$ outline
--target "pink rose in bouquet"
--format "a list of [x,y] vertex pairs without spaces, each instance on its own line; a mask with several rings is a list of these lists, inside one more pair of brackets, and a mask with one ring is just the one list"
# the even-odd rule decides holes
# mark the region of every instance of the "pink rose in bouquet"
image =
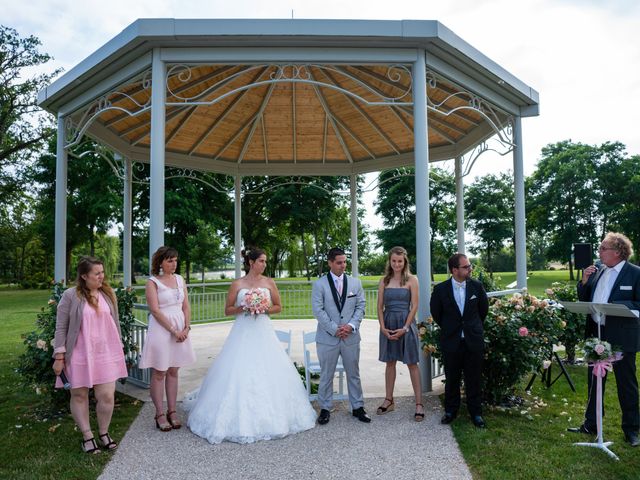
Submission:
[[603,354],[605,350],[605,346],[602,344],[597,344],[596,346],[595,344],[594,350],[598,355],[602,355]]
[[523,337],[528,336],[528,331],[527,327],[521,326],[518,331],[519,336]]
[[257,288],[253,288],[248,290],[243,299],[242,306],[244,311],[252,315],[257,315],[266,313],[270,305],[269,299],[265,293],[264,289]]

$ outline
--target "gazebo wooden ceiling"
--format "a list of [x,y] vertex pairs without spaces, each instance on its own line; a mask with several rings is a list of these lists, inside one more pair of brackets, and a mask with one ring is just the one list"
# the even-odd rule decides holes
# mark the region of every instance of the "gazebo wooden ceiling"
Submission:
[[[227,173],[290,174],[333,174],[360,173],[413,164],[413,106],[411,62],[392,61],[397,51],[400,61],[408,50],[425,47],[427,54],[428,139],[431,162],[463,154],[496,133],[496,128],[510,130],[513,116],[537,115],[538,94],[438,23],[433,21],[178,20],[139,20],[40,94],[40,105],[54,113],[67,115],[76,130],[81,130],[124,155],[141,162],[149,159],[151,114],[150,59],[153,49],[166,49],[168,58],[187,51],[186,61],[167,61],[165,143],[167,165]],[[372,50],[382,52],[387,61],[351,61]],[[340,49],[354,53],[329,60]],[[223,51],[226,61],[211,61]],[[239,53],[237,61],[230,61],[236,48]],[[260,52],[252,57],[247,50]],[[269,51],[276,52],[271,61]]]

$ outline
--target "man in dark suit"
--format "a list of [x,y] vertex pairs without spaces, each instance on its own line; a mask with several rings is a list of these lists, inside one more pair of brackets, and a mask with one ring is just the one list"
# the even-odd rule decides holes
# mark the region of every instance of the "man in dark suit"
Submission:
[[[633,253],[631,241],[623,234],[609,232],[602,241],[599,248],[600,266],[591,265],[584,270],[582,280],[577,284],[578,300],[600,303],[622,304],[633,310],[640,310],[640,267],[627,262]],[[634,318],[607,316],[602,319],[588,315],[586,321],[586,338],[598,337],[598,322],[600,322],[600,338],[610,343],[614,349],[621,349],[623,353],[622,359],[613,363],[613,368],[617,383],[618,397],[622,413],[622,428],[626,441],[634,447],[640,445],[638,434],[640,423],[638,384],[636,374],[636,352],[640,350],[640,322],[638,318]],[[589,396],[583,424],[578,427],[568,428],[572,432],[596,435],[596,382],[592,376],[593,367],[588,367],[588,388]],[[606,381],[606,376],[602,381],[603,395]]]
[[481,428],[486,426],[482,416],[481,374],[484,349],[483,323],[488,311],[488,298],[481,283],[471,278],[471,264],[464,254],[457,253],[449,259],[448,264],[452,277],[434,287],[431,298],[430,307],[434,321],[441,327],[440,348],[442,352],[446,379],[445,388],[445,413],[440,423],[449,424],[456,418],[460,405],[460,391],[461,379],[463,372],[467,399],[467,407],[475,426]]

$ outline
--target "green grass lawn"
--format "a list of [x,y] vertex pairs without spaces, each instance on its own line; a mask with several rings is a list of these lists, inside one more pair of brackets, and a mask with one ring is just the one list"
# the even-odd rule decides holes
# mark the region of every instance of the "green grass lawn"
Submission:
[[[548,389],[537,377],[530,395],[520,392],[526,400],[524,407],[505,410],[485,408],[485,418],[488,428],[484,430],[476,429],[464,414],[452,424],[454,434],[475,479],[536,479],[615,479],[640,479],[640,451],[626,444],[620,427],[621,419],[613,374],[608,378],[605,400],[604,441],[614,441],[611,450],[619,456],[620,461],[611,460],[606,453],[591,447],[574,446],[573,442],[590,442],[592,437],[565,431],[568,426],[578,426],[582,422],[587,394],[586,366],[572,366],[568,368],[577,390],[573,393],[563,376]],[[560,371],[554,362],[554,377]]]
[[[36,315],[49,299],[49,291],[29,290],[5,290],[0,290],[0,317],[2,321],[0,338],[0,479],[96,479],[110,458],[108,453],[92,456],[82,453],[80,449],[81,434],[76,430],[74,422],[69,414],[57,415],[43,415],[43,399],[32,390],[21,385],[20,378],[14,371],[18,357],[23,350],[21,335],[34,329]],[[140,401],[118,394],[110,432],[116,441],[121,439],[141,407]],[[91,422],[96,435],[97,424],[94,417]]]

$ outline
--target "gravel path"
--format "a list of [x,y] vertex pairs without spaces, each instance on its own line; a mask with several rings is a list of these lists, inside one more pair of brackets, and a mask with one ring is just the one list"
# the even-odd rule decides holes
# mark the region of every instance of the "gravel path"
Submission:
[[346,402],[337,402],[329,424],[282,439],[243,445],[226,442],[214,446],[191,433],[187,427],[166,433],[157,430],[153,422],[153,405],[146,403],[99,479],[104,480],[130,478],[139,480],[150,479],[261,479],[390,479],[397,480],[422,478],[455,479],[472,479],[449,426],[439,424],[442,411],[438,397],[425,396],[426,419],[420,424],[413,420],[413,397],[396,397],[396,410],[383,416],[374,415],[381,400],[377,398],[366,399],[365,407],[373,419],[372,423],[365,424],[352,417]]

